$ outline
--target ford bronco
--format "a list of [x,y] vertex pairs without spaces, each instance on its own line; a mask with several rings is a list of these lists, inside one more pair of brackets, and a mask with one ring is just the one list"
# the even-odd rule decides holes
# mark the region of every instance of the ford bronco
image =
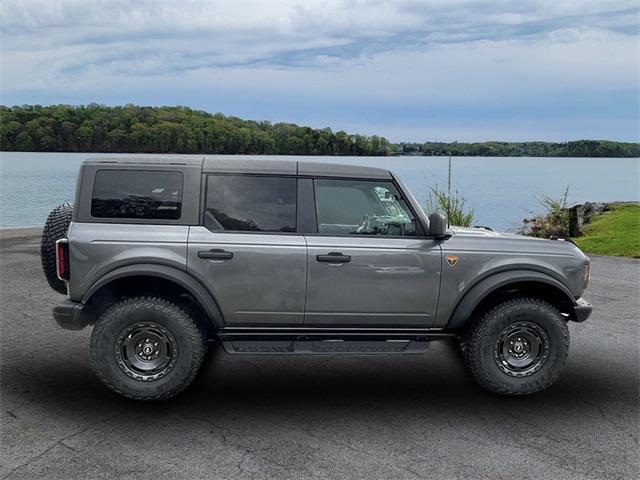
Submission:
[[560,376],[569,348],[568,321],[582,322],[591,314],[591,306],[581,298],[589,279],[589,260],[571,241],[539,239],[495,232],[486,228],[449,228],[443,213],[426,214],[398,177],[384,169],[308,162],[184,157],[176,158],[92,158],[81,164],[74,205],[62,204],[51,213],[44,228],[41,248],[43,268],[50,286],[69,297],[53,308],[53,316],[61,327],[77,331],[91,324],[90,359],[97,377],[114,392],[138,400],[161,400],[177,395],[194,380],[209,344],[220,344],[229,354],[412,354],[424,352],[433,340],[452,339],[460,343],[467,371],[484,388],[502,395],[532,394],[548,387]]

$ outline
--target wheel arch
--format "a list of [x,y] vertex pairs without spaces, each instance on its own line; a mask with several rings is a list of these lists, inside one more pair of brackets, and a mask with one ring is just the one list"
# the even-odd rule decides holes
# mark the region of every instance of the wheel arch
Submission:
[[185,294],[191,297],[195,308],[205,317],[207,329],[215,331],[224,325],[224,321],[221,309],[212,294],[196,279],[184,271],[164,265],[154,264],[137,264],[117,268],[103,276],[88,288],[81,301],[86,306],[85,310],[87,315],[94,313],[98,305],[113,301],[119,296],[123,296],[130,292],[135,295],[157,295],[162,292],[171,297],[179,297]]
[[516,296],[530,296],[543,299],[555,306],[564,314],[575,315],[572,307],[576,305],[576,301],[570,290],[558,280],[544,273],[531,270],[517,270],[497,273],[481,281],[470,289],[459,301],[453,311],[446,326],[446,330],[458,330],[464,327],[467,321],[472,318],[481,311],[502,300]]

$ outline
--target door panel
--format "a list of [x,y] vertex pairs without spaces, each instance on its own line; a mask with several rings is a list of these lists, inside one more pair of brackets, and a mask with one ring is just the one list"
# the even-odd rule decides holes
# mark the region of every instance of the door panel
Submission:
[[204,227],[190,227],[187,268],[190,273],[200,279],[214,295],[222,311],[227,325],[299,325],[303,324],[306,281],[306,267],[307,259],[305,238],[300,235],[233,233],[214,233]]
[[[441,249],[434,240],[418,238],[393,238],[358,236],[349,237],[307,236],[308,254],[307,295],[304,325],[362,326],[371,325],[395,327],[410,326],[428,327],[432,324],[436,312],[441,272]],[[331,257],[336,257],[336,262],[331,263]]]

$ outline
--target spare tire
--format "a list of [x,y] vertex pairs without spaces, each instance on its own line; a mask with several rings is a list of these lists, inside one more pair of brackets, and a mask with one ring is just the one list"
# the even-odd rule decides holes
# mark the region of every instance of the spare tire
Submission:
[[52,289],[63,294],[67,294],[66,283],[57,277],[56,262],[56,241],[66,236],[72,218],[73,206],[71,203],[64,203],[55,208],[49,215],[45,223],[42,235],[41,244],[41,257],[42,267],[47,281]]

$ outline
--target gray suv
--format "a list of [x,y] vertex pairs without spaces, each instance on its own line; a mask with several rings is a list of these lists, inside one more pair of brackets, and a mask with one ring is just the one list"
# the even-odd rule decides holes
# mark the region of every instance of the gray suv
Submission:
[[589,279],[589,260],[571,241],[551,241],[494,232],[486,228],[448,228],[442,213],[426,214],[397,176],[384,169],[307,162],[205,158],[97,158],[84,161],[79,173],[75,205],[60,205],[48,218],[42,238],[42,263],[51,287],[69,296],[52,310],[59,326],[76,331],[92,324],[90,353],[93,369],[102,382],[117,393],[134,399],[157,400],[175,396],[193,382],[209,344],[220,344],[229,354],[407,354],[424,352],[432,340],[459,340],[468,372],[483,387],[498,394],[519,395],[540,391],[555,382],[566,360],[569,346],[568,321],[584,322],[592,310],[581,297]]

